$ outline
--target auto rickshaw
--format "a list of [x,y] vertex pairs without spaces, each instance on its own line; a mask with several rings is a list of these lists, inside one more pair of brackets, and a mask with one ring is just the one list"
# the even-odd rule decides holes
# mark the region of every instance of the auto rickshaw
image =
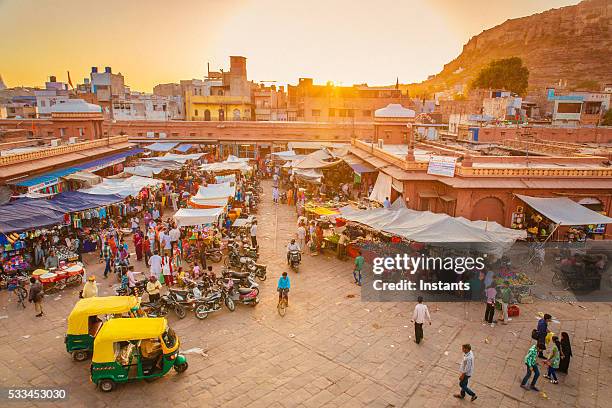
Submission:
[[134,380],[150,380],[163,376],[173,367],[177,373],[182,373],[189,367],[185,356],[179,353],[179,339],[169,326],[165,318],[125,318],[123,319],[113,319],[105,323],[100,330],[94,341],[91,369],[91,379],[103,392],[109,392],[113,390],[117,383],[123,383]]
[[116,315],[133,317],[134,310],[140,306],[137,298],[132,296],[109,296],[107,297],[94,297],[79,300],[68,317],[68,328],[65,337],[66,351],[71,353],[76,361],[83,361],[87,359],[93,349],[94,339],[102,326],[104,315]]

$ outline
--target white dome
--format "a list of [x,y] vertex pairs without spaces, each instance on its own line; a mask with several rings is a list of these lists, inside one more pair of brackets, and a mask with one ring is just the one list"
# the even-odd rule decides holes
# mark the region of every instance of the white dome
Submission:
[[414,118],[416,114],[413,110],[404,107],[400,104],[390,104],[385,107],[375,110],[375,118]]
[[98,105],[88,103],[81,99],[68,99],[67,101],[54,105],[51,110],[52,113],[102,113],[102,108]]

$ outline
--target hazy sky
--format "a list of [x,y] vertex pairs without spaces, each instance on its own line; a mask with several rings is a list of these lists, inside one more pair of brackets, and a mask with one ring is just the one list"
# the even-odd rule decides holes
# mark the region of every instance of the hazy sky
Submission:
[[247,56],[248,78],[256,81],[275,80],[281,83],[296,83],[299,77],[313,77],[318,84],[329,80],[344,85],[366,82],[371,85],[394,84],[397,76],[402,83],[417,82],[441,70],[444,64],[456,57],[469,38],[510,18],[519,17],[579,2],[575,0],[514,0],[510,2],[498,0],[312,0],[306,1],[284,0],[105,0],[101,1],[75,0],[0,0],[0,74],[8,86],[42,86],[50,74],[65,82],[68,69],[75,85],[89,74],[91,66],[112,66],[114,72],[122,72],[132,89],[150,92],[155,84],[204,77],[207,62],[211,62],[211,69],[229,68],[229,55]]

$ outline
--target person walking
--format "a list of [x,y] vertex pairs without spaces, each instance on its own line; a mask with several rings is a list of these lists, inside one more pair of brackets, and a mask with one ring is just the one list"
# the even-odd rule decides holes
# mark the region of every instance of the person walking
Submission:
[[[521,387],[528,390],[540,391],[536,386],[537,381],[540,375],[539,368],[537,362],[537,358],[538,354],[545,350],[545,346],[539,342],[535,345],[532,345],[528,351],[524,359],[524,362],[526,366],[526,374],[523,379],[521,383]],[[530,386],[527,386],[527,382],[528,382],[532,374],[533,371],[533,378]]]
[[250,232],[251,244],[253,248],[257,248],[258,247],[257,240],[257,221],[254,220],[251,225],[250,230]]
[[169,288],[174,285],[172,266],[172,262],[171,257],[165,255],[162,259],[162,272],[164,280],[164,282],[168,287]]
[[111,270],[112,251],[110,246],[108,240],[105,240],[101,251],[101,257],[105,260],[104,278],[108,278],[108,274]]
[[546,375],[543,376],[548,379],[549,379],[552,384],[558,384],[558,379],[556,375],[556,372],[559,367],[560,363],[560,353],[561,345],[558,337],[553,335],[552,340],[552,345],[551,352],[547,360],[548,370]]
[[507,325],[509,320],[508,313],[508,308],[512,295],[511,291],[509,287],[509,282],[504,280],[504,284],[501,290],[501,294],[502,316],[502,324]]
[[96,277],[92,275],[90,276],[89,276],[87,281],[84,285],[82,292],[82,297],[85,298],[97,297],[98,295],[98,287],[95,278]]
[[134,234],[133,238],[134,246],[136,254],[137,261],[141,261],[143,257],[143,238],[140,232],[140,231],[137,230]]
[[474,356],[470,344],[464,344],[462,347],[463,354],[463,359],[460,365],[460,374],[459,379],[460,393],[453,396],[459,399],[464,399],[466,394],[471,397],[471,401],[475,401],[477,399],[477,395],[468,387],[469,379],[473,376],[474,366]]
[[306,230],[303,224],[304,223],[300,223],[297,229],[297,238],[298,244],[302,252],[305,250],[306,242]]
[[567,375],[572,355],[572,350],[569,336],[567,332],[561,332],[560,349],[560,362],[559,366],[558,371]]
[[274,186],[272,190],[273,202],[276,204],[278,204],[279,200],[279,192],[278,187]]
[[486,308],[485,313],[484,320],[488,323],[493,327],[494,325],[493,321],[495,310],[495,304],[496,290],[493,284],[487,288],[485,292],[486,298]]
[[362,269],[365,262],[365,260],[361,253],[361,250],[358,250],[358,255],[355,259],[354,263],[355,267],[353,273],[354,278],[357,285],[361,286],[362,282]]
[[426,319],[429,323],[431,326],[431,319],[429,311],[427,306],[423,302],[423,296],[418,296],[416,305],[413,313],[412,322],[414,323],[415,331],[415,342],[419,345],[423,337],[423,325]]
[[162,259],[159,255],[158,251],[154,251],[154,255],[150,257],[148,264],[150,267],[150,275],[156,277],[156,279],[159,279],[162,272]]
[[30,287],[28,299],[30,303],[34,303],[36,313],[37,311],[36,317],[43,317],[43,309],[42,304],[44,296],[44,292],[42,284],[40,281],[33,277],[30,277]]
[[542,351],[546,350],[546,337],[549,331],[548,327],[548,323],[552,320],[552,316],[549,314],[544,314],[543,318],[538,321],[537,328],[537,338],[538,344],[542,345],[541,351],[539,351],[538,357],[545,358]]

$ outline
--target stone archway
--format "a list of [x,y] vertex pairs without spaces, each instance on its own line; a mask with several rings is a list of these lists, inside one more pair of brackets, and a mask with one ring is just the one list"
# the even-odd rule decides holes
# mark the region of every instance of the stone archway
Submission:
[[487,220],[496,222],[505,227],[505,207],[503,202],[498,197],[486,197],[477,201],[473,207],[471,215],[472,220]]

